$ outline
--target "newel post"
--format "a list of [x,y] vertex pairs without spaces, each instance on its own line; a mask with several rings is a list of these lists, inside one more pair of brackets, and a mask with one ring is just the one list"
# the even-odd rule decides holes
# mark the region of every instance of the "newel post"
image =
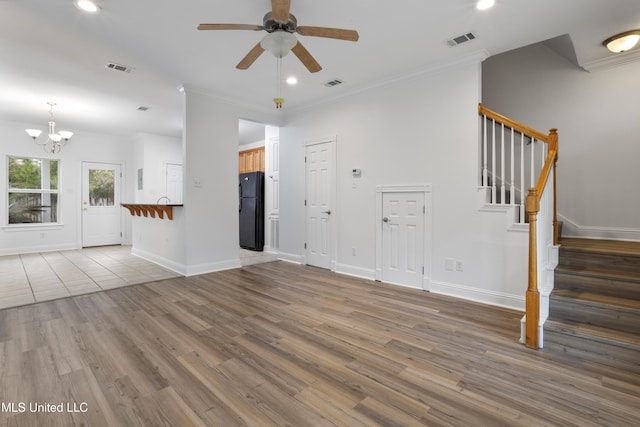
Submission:
[[540,202],[538,196],[537,188],[530,188],[527,196],[526,205],[526,210],[529,220],[529,252],[528,275],[528,286],[526,294],[526,314],[525,337],[525,343],[528,347],[538,349],[538,341],[539,305],[539,297],[537,271],[537,214],[540,208]]

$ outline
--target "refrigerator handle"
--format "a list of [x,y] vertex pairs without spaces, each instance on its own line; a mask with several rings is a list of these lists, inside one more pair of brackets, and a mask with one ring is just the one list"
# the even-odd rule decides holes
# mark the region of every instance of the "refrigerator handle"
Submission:
[[241,212],[242,208],[242,202],[241,204],[242,194],[242,184],[239,184],[238,188],[239,198],[239,204],[238,211]]

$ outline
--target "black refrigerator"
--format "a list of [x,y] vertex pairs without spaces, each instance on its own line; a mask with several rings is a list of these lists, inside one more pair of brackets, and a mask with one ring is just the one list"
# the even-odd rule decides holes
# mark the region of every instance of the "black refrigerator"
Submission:
[[264,172],[251,172],[239,175],[239,236],[240,246],[243,248],[256,251],[262,251],[264,244]]

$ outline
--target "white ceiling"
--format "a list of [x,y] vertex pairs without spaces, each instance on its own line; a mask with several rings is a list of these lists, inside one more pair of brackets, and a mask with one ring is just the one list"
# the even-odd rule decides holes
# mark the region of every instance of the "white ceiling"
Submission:
[[[102,10],[98,15],[87,15],[74,6],[73,0],[0,0],[0,119],[38,124],[47,120],[48,100],[57,102],[56,116],[60,127],[121,134],[144,132],[180,136],[182,123],[182,97],[176,88],[183,85],[266,110],[275,109],[272,100],[276,94],[276,60],[267,51],[245,72],[234,67],[265,33],[249,31],[196,31],[198,23],[231,23],[262,24],[262,17],[271,7],[270,0],[190,0],[186,1],[152,0],[98,0]],[[291,53],[283,59],[283,76],[295,75],[300,80],[296,87],[284,87],[284,114],[295,109],[482,52],[492,55],[566,34],[571,37],[579,65],[596,63],[612,56],[601,44],[604,39],[616,33],[640,27],[640,5],[638,0],[497,0],[492,10],[475,11],[474,0],[405,0],[383,1],[359,0],[292,0],[291,12],[296,15],[299,25],[356,29],[360,35],[359,42],[297,36],[325,69],[311,75]],[[445,40],[472,31],[478,39],[450,48]],[[104,68],[109,61],[132,67],[136,70],[128,74]],[[337,78],[345,81],[340,87],[327,88],[322,83]],[[136,111],[138,105],[151,107],[147,112]],[[624,54],[638,59],[637,50]]]

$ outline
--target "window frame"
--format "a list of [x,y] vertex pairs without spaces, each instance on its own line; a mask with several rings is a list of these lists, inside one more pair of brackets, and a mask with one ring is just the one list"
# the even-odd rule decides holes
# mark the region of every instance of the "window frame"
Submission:
[[[58,158],[49,158],[36,156],[7,154],[5,164],[5,178],[6,186],[5,192],[6,210],[4,213],[4,229],[10,231],[26,230],[35,228],[42,229],[59,229],[63,226],[61,215],[61,204],[62,200],[61,183],[61,167],[62,161]],[[10,194],[17,194],[39,194],[42,196],[55,194],[57,199],[55,214],[56,221],[47,222],[21,223],[10,223],[9,213],[10,214],[9,198]],[[41,189],[44,176],[41,171],[41,179],[40,188],[12,188],[9,181],[10,167],[10,163],[11,159],[26,159],[37,160],[42,162],[40,167],[42,172],[44,162],[49,162],[53,161],[57,162],[57,182],[56,189]]]

